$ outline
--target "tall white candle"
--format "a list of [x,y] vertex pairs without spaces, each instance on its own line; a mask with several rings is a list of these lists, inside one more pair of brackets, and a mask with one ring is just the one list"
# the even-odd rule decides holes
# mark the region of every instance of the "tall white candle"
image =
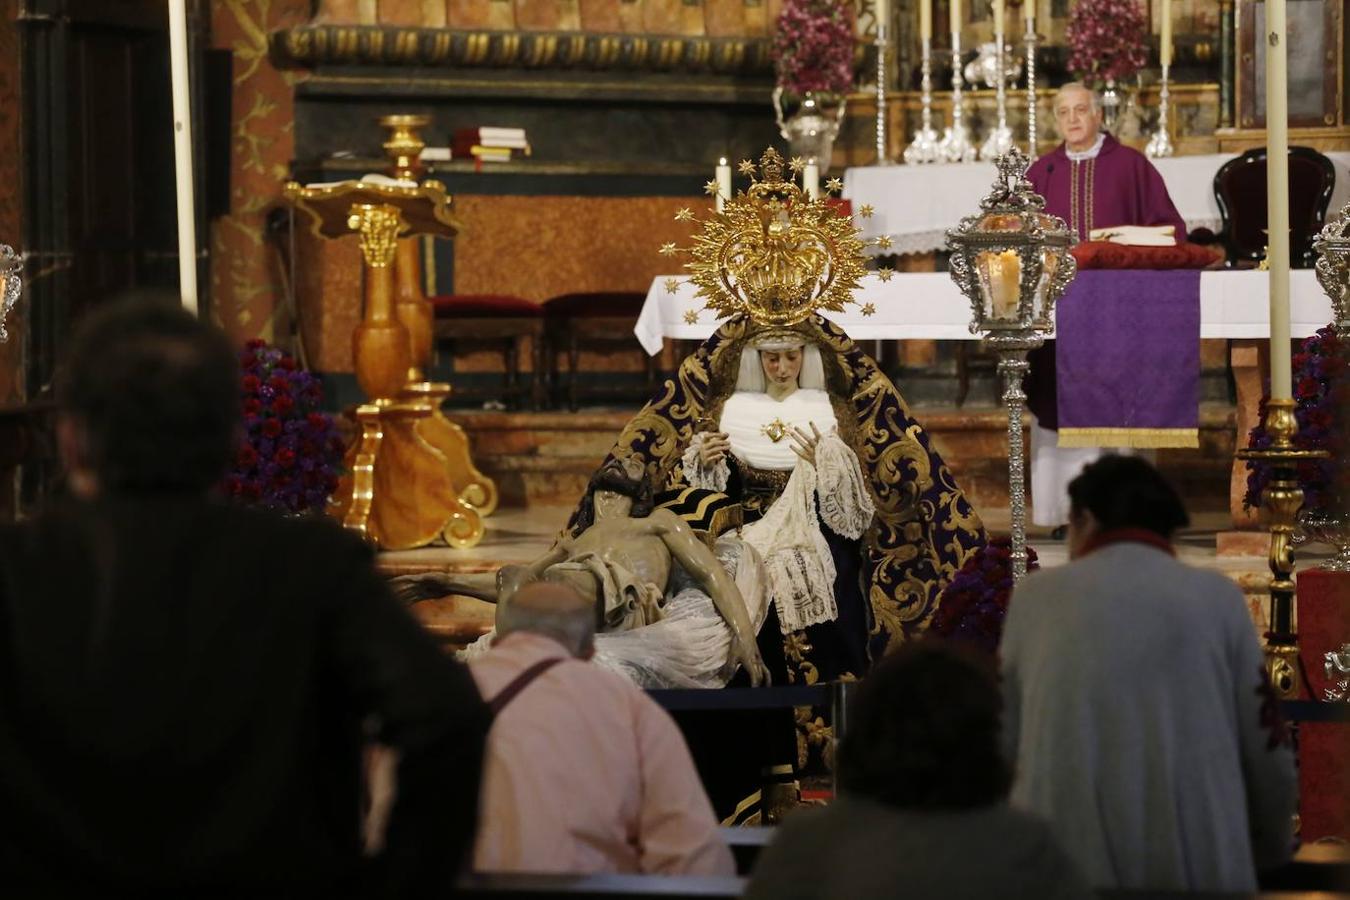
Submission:
[[1266,99],[1268,226],[1268,266],[1269,270],[1271,398],[1292,398],[1289,287],[1289,230],[1286,0],[1266,0]]
[[1160,34],[1160,63],[1163,68],[1170,67],[1172,60],[1172,13],[1171,0],[1162,0]]
[[961,0],[951,0],[950,9],[950,30],[952,34],[960,34],[962,30]]
[[185,308],[195,313],[198,309],[196,244],[192,154],[191,117],[185,0],[168,0],[169,17],[172,108],[174,123],[174,144],[180,286],[181,300]]
[[818,200],[820,195],[819,168],[816,157],[810,157],[806,164],[803,175],[803,186],[805,191],[812,200]]
[[732,198],[732,173],[728,159],[724,157],[719,159],[715,174],[715,178],[717,186],[716,203],[716,211],[721,213],[726,202]]
[[1024,0],[1024,6],[1025,28],[1026,33],[1031,34],[1035,32],[1035,23],[1036,5],[1035,0]]
[[932,39],[932,0],[919,0],[919,15],[920,39],[927,41]]
[[889,31],[890,17],[890,0],[875,0],[874,7],[874,12],[875,18],[878,24],[884,24]]
[[1001,38],[1004,33],[1004,15],[1005,11],[1004,0],[993,0],[992,7],[994,26],[994,33],[997,38]]

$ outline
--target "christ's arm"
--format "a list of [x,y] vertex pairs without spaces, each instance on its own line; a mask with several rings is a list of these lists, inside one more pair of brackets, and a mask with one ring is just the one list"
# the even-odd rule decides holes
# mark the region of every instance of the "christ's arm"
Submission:
[[672,555],[708,594],[732,633],[734,652],[751,677],[752,684],[757,686],[767,681],[768,674],[757,648],[754,629],[739,589],[716,557],[685,522],[669,510],[658,509],[651,514],[649,521]]

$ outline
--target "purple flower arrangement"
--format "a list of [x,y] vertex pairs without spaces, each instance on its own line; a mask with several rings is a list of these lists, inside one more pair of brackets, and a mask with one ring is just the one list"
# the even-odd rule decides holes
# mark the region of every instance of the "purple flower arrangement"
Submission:
[[1066,32],[1070,53],[1068,68],[1078,79],[1086,83],[1099,85],[1108,80],[1122,82],[1132,77],[1147,64],[1149,43],[1147,28],[1142,11],[1135,0],[1078,0],[1071,13]]
[[852,4],[833,0],[786,0],[779,16],[772,50],[777,83],[787,94],[802,96],[809,92],[836,94],[846,94],[853,84],[854,18]]
[[[1350,424],[1339,419],[1350,411],[1350,347],[1342,346],[1332,326],[1326,326],[1305,340],[1292,360],[1295,413],[1298,429],[1293,442],[1297,449],[1328,449],[1331,458],[1300,462],[1297,468],[1298,480],[1304,491],[1304,509],[1326,509],[1336,488],[1338,469],[1343,477],[1350,477],[1350,467],[1345,466],[1344,455],[1350,448],[1344,447],[1338,431],[1346,429]],[[1271,476],[1270,466],[1262,462],[1248,461],[1248,476],[1244,507],[1252,510],[1261,506],[1262,494]],[[1249,447],[1267,449],[1272,442],[1264,424],[1269,394],[1261,398],[1259,423],[1249,432]]]
[[[968,644],[990,654],[997,652],[1013,586],[1012,551],[1010,537],[995,537],[971,556],[944,589],[929,629],[930,634]],[[1028,571],[1038,568],[1037,553],[1028,546]]]
[[223,487],[228,496],[253,506],[293,514],[322,509],[337,485],[344,446],[332,417],[320,409],[323,399],[321,383],[313,374],[299,369],[293,357],[259,339],[247,342],[240,356],[244,434],[232,469],[227,476]]

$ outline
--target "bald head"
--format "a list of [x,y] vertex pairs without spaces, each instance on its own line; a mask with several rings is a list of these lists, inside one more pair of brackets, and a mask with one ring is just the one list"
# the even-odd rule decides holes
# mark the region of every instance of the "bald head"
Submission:
[[593,603],[568,585],[552,582],[535,582],[523,587],[499,605],[496,617],[497,636],[501,638],[517,631],[543,635],[559,642],[575,657],[584,659],[592,656],[595,630],[595,612]]
[[1099,100],[1095,92],[1081,82],[1070,82],[1060,88],[1055,98],[1054,111],[1057,130],[1070,151],[1083,151],[1091,148],[1095,143],[1102,124],[1102,113]]

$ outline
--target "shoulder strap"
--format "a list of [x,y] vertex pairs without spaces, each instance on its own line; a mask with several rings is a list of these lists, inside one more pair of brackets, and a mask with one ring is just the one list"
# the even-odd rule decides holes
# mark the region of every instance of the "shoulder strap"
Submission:
[[527,687],[536,679],[544,674],[555,665],[563,661],[563,657],[555,657],[539,661],[519,674],[489,702],[490,712],[494,718]]

